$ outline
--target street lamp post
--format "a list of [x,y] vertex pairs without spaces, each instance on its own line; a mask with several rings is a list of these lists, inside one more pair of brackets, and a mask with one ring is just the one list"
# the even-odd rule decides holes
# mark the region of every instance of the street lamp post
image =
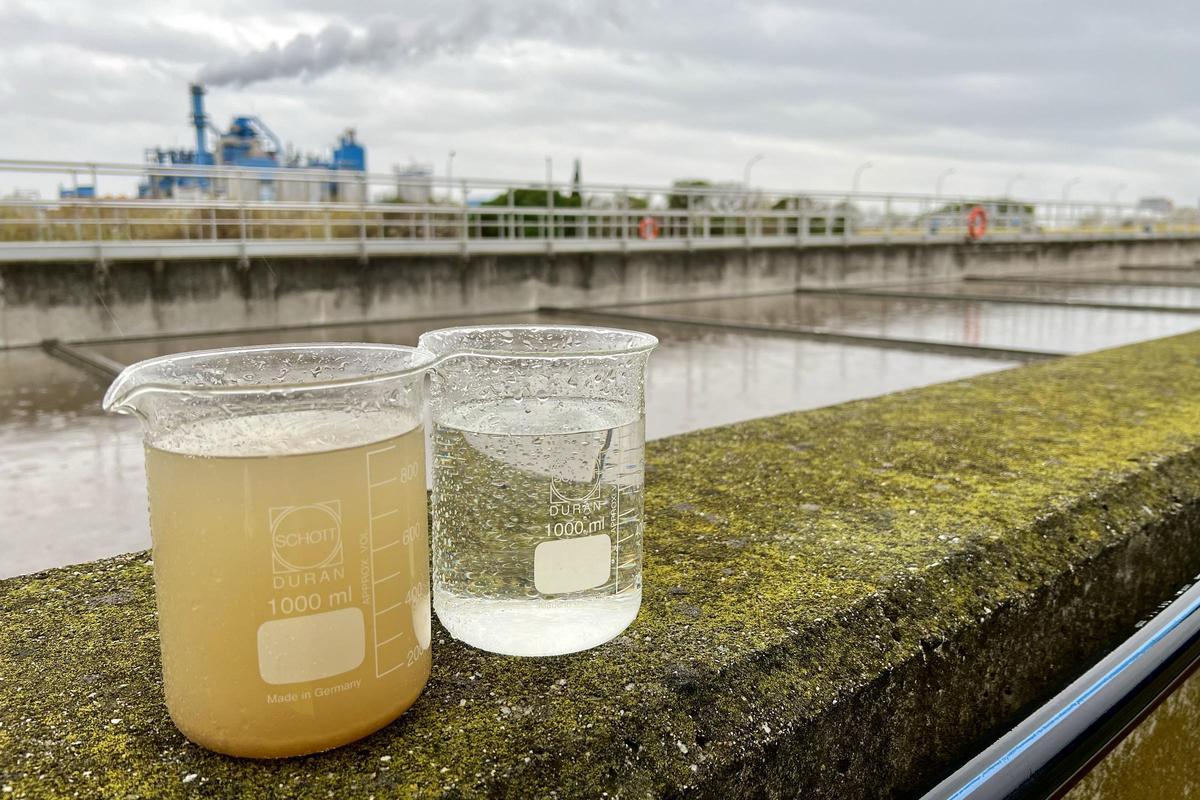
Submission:
[[1012,195],[1013,186],[1019,181],[1023,180],[1026,176],[1021,172],[1010,177],[1006,183],[1004,194],[1004,198],[1009,199]]
[[743,179],[743,183],[744,191],[748,194],[750,186],[750,177],[752,167],[758,162],[764,159],[764,154],[756,154],[747,161],[744,168]]
[[1062,194],[1062,201],[1065,205],[1068,201],[1071,188],[1083,181],[1081,177],[1074,177],[1063,183]]
[[857,194],[859,190],[860,179],[863,172],[873,167],[873,162],[867,161],[858,166],[855,171],[852,182],[852,194]]
[[447,194],[448,198],[452,197],[453,177],[452,168],[454,158],[456,154],[456,150],[450,150],[448,153],[446,170],[447,186]]
[[548,155],[545,158],[546,185],[545,196],[545,205],[547,209],[547,219],[546,232],[547,238],[553,238],[555,230],[554,214],[553,210],[555,198],[555,191],[553,185],[553,164],[552,157]]
[[1062,215],[1067,218],[1071,217],[1071,208],[1067,205],[1071,188],[1082,181],[1082,177],[1074,177],[1064,182],[1062,189]]
[[935,198],[940,198],[944,181],[948,177],[957,173],[957,169],[952,167],[945,170],[938,175],[935,185]]
[[757,154],[748,159],[744,167],[743,178],[743,210],[745,217],[745,234],[748,244],[751,233],[750,204],[750,176],[752,167],[764,158],[764,154]]

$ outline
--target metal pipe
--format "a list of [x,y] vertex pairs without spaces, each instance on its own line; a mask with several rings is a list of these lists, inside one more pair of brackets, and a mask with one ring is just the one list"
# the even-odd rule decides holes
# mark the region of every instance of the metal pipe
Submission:
[[46,339],[41,344],[43,350],[50,355],[93,372],[102,378],[111,381],[121,372],[125,365],[119,363],[97,352],[82,348],[74,344],[64,343],[57,339]]

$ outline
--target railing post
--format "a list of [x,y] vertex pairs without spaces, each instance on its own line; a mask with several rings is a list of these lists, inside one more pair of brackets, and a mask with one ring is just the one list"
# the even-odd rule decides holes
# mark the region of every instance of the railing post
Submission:
[[71,172],[73,191],[73,196],[71,206],[71,210],[76,241],[82,241],[82,228],[81,221],[79,216],[80,212],[78,204],[79,198],[79,190],[78,175],[77,171],[73,170]]
[[97,172],[96,164],[92,164],[90,169],[92,186],[92,205],[94,220],[94,224],[96,248],[96,261],[98,267],[103,268],[105,265],[102,240],[103,240],[103,231],[100,214]]
[[748,185],[744,187],[743,194],[742,212],[743,218],[743,239],[744,247],[748,249],[750,247],[751,229],[750,204],[750,191]]
[[620,226],[620,232],[619,237],[621,244],[621,252],[627,252],[628,248],[628,221],[629,201],[628,188],[623,186],[618,203],[618,218]]
[[555,204],[554,199],[552,180],[548,167],[547,173],[546,194],[546,203],[547,215],[546,213],[547,227],[546,252],[553,255],[554,249],[553,245],[556,234]]
[[468,255],[469,223],[468,198],[468,189],[467,182],[464,178],[461,183],[462,196],[460,220],[461,240],[460,247],[461,253],[464,258]]
[[587,203],[581,185],[579,193],[579,198],[580,202],[579,209],[579,215],[580,225],[578,229],[580,232],[580,238],[585,241],[590,238],[589,233],[590,217],[587,210]]
[[359,176],[360,191],[359,212],[359,262],[364,264],[368,261],[367,248],[367,223],[366,219],[367,205],[368,185],[365,172],[361,172]]
[[514,241],[517,237],[516,232],[517,228],[516,224],[515,203],[515,189],[511,187],[508,190],[507,206],[508,238]]
[[213,207],[209,209],[210,215],[210,225],[211,239],[216,241],[218,237],[218,232],[215,214],[216,209]]
[[892,198],[889,194],[884,201],[884,213],[883,236],[883,240],[885,244],[890,244],[892,236]]
[[693,248],[694,204],[694,194],[689,190],[686,196],[686,240],[685,238],[686,247],[690,252]]
[[[844,200],[842,212],[843,221],[842,224],[843,229],[842,234],[842,243],[844,247],[849,244],[850,215],[850,208],[851,200],[850,195],[847,195]],[[836,221],[836,213],[832,219]]]
[[239,247],[240,251],[239,260],[239,267],[244,269],[249,267],[247,248],[247,230],[246,211],[244,201],[240,199],[240,192],[239,195],[239,228],[240,236]]

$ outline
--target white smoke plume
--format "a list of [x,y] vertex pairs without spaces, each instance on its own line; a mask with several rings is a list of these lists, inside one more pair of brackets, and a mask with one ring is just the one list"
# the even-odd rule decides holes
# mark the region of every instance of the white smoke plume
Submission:
[[621,28],[623,17],[619,4],[577,0],[573,2],[538,0],[518,6],[491,2],[470,4],[467,10],[453,19],[431,19],[420,21],[377,20],[359,31],[341,23],[330,23],[315,34],[300,33],[282,44],[274,41],[266,47],[207,65],[198,75],[199,82],[216,86],[233,84],[239,87],[276,78],[313,79],[342,67],[385,68],[389,66],[420,63],[440,55],[468,53],[490,39],[540,39],[595,36],[597,19],[610,27]]

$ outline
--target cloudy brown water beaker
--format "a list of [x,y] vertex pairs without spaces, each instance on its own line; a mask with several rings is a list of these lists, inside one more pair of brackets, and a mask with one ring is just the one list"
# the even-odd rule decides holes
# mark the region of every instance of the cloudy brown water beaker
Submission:
[[104,401],[105,409],[135,414],[143,423],[165,695],[170,716],[189,739],[210,749],[237,756],[284,757],[320,751],[353,741],[393,721],[417,699],[430,674],[430,599],[423,414],[423,370],[428,357],[411,348],[386,345],[322,344],[249,348],[180,354],[134,364],[115,381]]

